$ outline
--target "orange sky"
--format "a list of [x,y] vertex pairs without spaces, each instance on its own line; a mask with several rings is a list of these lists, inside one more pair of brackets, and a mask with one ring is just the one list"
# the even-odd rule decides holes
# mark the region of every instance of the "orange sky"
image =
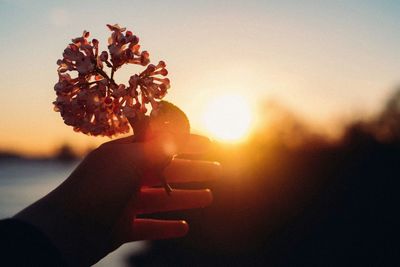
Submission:
[[[104,24],[116,22],[133,30],[140,38],[142,47],[149,51],[153,62],[163,59],[167,62],[172,86],[166,99],[180,106],[188,115],[195,131],[206,133],[202,119],[203,110],[213,96],[225,92],[245,95],[253,107],[267,99],[276,99],[317,125],[328,127],[334,121],[350,118],[359,113],[370,113],[375,112],[399,80],[400,58],[400,35],[392,33],[398,32],[400,5],[395,1],[384,1],[379,5],[371,1],[351,1],[330,3],[310,1],[256,1],[193,1],[148,2],[122,1],[117,5],[111,1],[81,2],[43,1],[39,2],[0,0],[0,44],[1,72],[0,95],[2,103],[0,117],[0,150],[10,150],[36,154],[48,154],[63,142],[68,142],[84,150],[109,139],[90,137],[75,133],[71,128],[64,125],[58,113],[53,112],[51,103],[55,98],[53,87],[57,80],[56,61],[71,38],[79,36],[84,29],[88,30],[104,44],[109,33]],[[128,68],[122,73],[117,73],[117,80],[126,83],[130,73],[139,69]]]

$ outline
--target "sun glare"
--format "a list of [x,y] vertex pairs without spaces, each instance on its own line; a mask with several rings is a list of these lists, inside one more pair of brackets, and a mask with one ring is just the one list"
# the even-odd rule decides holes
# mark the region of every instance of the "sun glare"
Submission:
[[252,114],[250,106],[248,102],[245,98],[238,95],[224,95],[213,98],[206,106],[203,116],[204,125],[208,132],[215,138],[221,141],[232,142],[243,140],[249,132],[252,120]]

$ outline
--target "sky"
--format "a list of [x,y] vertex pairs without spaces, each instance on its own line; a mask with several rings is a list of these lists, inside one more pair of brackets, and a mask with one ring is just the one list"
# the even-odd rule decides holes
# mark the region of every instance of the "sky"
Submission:
[[[183,109],[189,117],[194,131],[207,134],[201,118],[207,103],[217,95],[235,94],[240,95],[254,107],[262,106],[267,100],[274,100],[291,109],[301,116],[322,128],[336,127],[335,122],[363,114],[372,114],[380,108],[383,102],[400,82],[400,1],[371,1],[367,0],[327,1],[234,1],[53,1],[0,0],[0,97],[1,101],[0,126],[0,150],[8,150],[34,154],[49,154],[64,141],[84,149],[91,147],[108,140],[75,133],[71,128],[64,125],[59,113],[53,111],[52,102],[55,98],[54,85],[57,81],[56,63],[71,38],[80,36],[83,30],[87,30],[104,45],[110,32],[104,25],[117,23],[128,28],[138,35],[143,49],[148,50],[153,61],[166,60],[172,86],[166,98]],[[140,71],[137,67],[130,67],[116,75],[117,81],[126,83],[130,72]]]

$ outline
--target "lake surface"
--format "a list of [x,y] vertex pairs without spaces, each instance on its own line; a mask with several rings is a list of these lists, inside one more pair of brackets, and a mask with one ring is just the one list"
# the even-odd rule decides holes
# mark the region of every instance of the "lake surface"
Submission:
[[[17,160],[0,161],[0,219],[6,218],[12,216],[19,211],[35,201],[39,199],[58,186],[71,172],[77,166],[78,162],[70,163],[63,163],[55,161],[39,161]],[[104,258],[101,262],[98,263],[94,266],[126,266],[126,256],[143,252],[150,244],[146,242],[134,242],[136,243],[127,244],[119,248],[118,250]]]

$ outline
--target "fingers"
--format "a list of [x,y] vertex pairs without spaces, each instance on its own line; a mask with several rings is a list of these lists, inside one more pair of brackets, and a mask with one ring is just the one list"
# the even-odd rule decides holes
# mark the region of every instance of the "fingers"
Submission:
[[201,154],[207,152],[211,145],[211,141],[207,138],[203,136],[192,134],[187,137],[187,135],[183,136],[174,135],[168,134],[164,134],[159,137],[153,140],[144,143],[144,150],[149,154],[154,156],[158,155],[165,156],[171,156],[179,154]]
[[143,219],[135,219],[133,223],[133,230],[129,241],[150,240],[164,239],[181,237],[187,234],[189,229],[188,225],[185,221],[179,220],[165,220]]
[[[134,167],[144,170],[155,170],[159,168],[164,168],[165,164],[171,159],[172,155],[176,155],[177,147],[171,139],[165,138],[155,139],[148,142],[133,142],[132,136],[116,140],[104,144],[90,154],[89,155],[92,160],[102,166],[110,167],[114,173],[131,173]],[[210,141],[206,138],[198,135],[188,135],[190,136],[189,140],[181,151],[187,154],[202,153],[206,151],[210,145]]]
[[191,134],[188,140],[179,153],[192,154],[202,154],[208,151],[211,145],[211,141],[206,137],[200,135],[192,134]]
[[[216,162],[191,160],[182,159],[175,158],[171,162],[164,170],[165,177],[169,183],[177,183],[196,182],[211,181],[217,179],[221,173],[221,169],[220,164]],[[160,177],[157,177],[157,175],[149,175],[142,181],[144,186],[154,186],[160,184]]]
[[189,209],[207,207],[212,201],[212,195],[211,191],[207,189],[203,190],[175,190],[168,196],[163,188],[143,188],[140,193],[140,196],[135,204],[135,212],[138,214],[145,214],[168,211]]
[[220,175],[221,169],[220,164],[216,162],[204,161],[199,161],[180,159],[175,159],[164,169],[164,174],[166,177],[168,182],[172,183],[195,182],[208,181],[217,179]]
[[[178,149],[174,143],[177,141],[173,141],[178,138],[167,138],[168,135],[163,135],[156,139],[149,141],[145,143],[139,143],[150,147],[155,147],[161,150],[160,152],[163,152],[163,150],[167,150],[167,152],[172,153],[199,154],[207,152],[212,142],[206,137],[199,135],[194,134],[190,134],[188,139],[182,147]],[[129,136],[127,137],[121,138],[113,140],[104,144],[105,146],[114,145],[119,145],[123,144],[128,145],[137,145],[138,143],[134,143],[134,136]]]

